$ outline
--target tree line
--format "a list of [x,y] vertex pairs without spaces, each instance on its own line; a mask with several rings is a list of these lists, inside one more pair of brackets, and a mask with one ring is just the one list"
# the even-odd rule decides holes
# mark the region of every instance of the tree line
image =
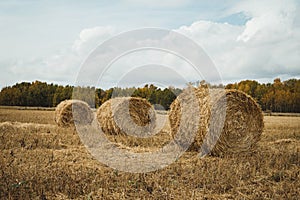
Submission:
[[[4,87],[0,93],[0,105],[7,106],[23,106],[46,107],[55,107],[62,101],[73,98],[85,101],[92,107],[98,107],[104,103],[104,102],[113,97],[123,97],[128,96],[145,98],[158,109],[169,109],[170,105],[176,97],[181,91],[181,89],[171,87],[163,89],[157,87],[153,85],[146,85],[142,88],[137,88],[133,87],[129,88],[122,88],[116,87],[105,90],[93,87],[76,87],[67,85],[63,86],[55,84],[49,84],[45,82],[36,81],[31,83],[27,82],[18,83],[12,86]],[[96,97],[93,99],[90,97]]]
[[[74,94],[73,98],[84,100],[92,107],[98,107],[110,98],[128,96],[145,98],[158,109],[169,109],[170,105],[174,100],[182,91],[181,89],[172,87],[162,89],[157,87],[152,84],[139,88],[132,87],[128,88],[122,88],[116,87],[105,90],[93,87],[76,87],[68,85],[64,86],[53,84],[49,84],[45,82],[36,81],[31,83],[27,82],[18,83],[14,85],[3,88],[0,93],[0,105],[11,106],[24,106],[47,107],[56,107],[62,100],[71,99]],[[300,112],[300,80],[294,79],[290,79],[282,82],[278,77],[273,83],[262,84],[252,80],[247,80],[232,84],[227,84],[224,88],[231,89],[235,89],[240,90],[252,96],[260,105],[264,111],[281,112]],[[221,85],[216,86],[210,86],[213,87],[221,87]],[[88,97],[96,97],[92,99]]]
[[300,80],[294,79],[290,79],[282,82],[279,78],[276,78],[273,83],[261,84],[256,81],[251,80],[247,80],[232,84],[229,84],[225,87],[228,89],[235,89],[243,91],[251,96],[256,99],[256,100],[264,111],[279,112],[295,112],[300,113]]

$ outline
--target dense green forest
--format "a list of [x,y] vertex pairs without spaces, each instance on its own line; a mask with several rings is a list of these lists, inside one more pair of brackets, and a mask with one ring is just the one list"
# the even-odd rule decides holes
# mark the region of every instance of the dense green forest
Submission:
[[[73,98],[78,98],[86,101],[92,106],[98,107],[107,100],[113,97],[128,96],[142,97],[148,99],[157,109],[161,109],[158,105],[164,106],[164,109],[169,109],[170,105],[176,97],[181,91],[181,89],[171,87],[163,89],[157,87],[153,85],[146,85],[142,88],[112,88],[105,90],[97,88],[91,87],[84,88],[71,86],[64,86],[53,84],[48,84],[44,82],[36,81],[31,83],[25,82],[20,83],[2,89],[0,93],[0,105],[13,106],[30,106],[53,107],[60,103],[63,100],[72,98],[73,90],[78,91],[74,94],[81,96],[79,97],[73,96]],[[300,80],[295,79],[291,79],[282,82],[280,79],[275,79],[273,83],[262,84],[252,80],[247,80],[224,86],[228,89],[235,89],[243,91],[256,99],[261,106],[263,110],[268,110],[274,112],[300,112]],[[84,98],[90,96],[91,92],[95,94],[95,100],[86,99]],[[219,86],[211,86],[214,87],[221,87]]]
[[[180,89],[169,87],[170,88],[161,89],[153,85],[146,85],[142,88],[120,88],[116,87],[105,90],[93,87],[84,87],[64,86],[53,84],[48,84],[44,82],[36,81],[31,83],[26,82],[18,83],[13,86],[6,87],[1,90],[0,95],[0,105],[9,106],[24,106],[47,107],[54,107],[64,100],[73,98],[78,99],[86,101],[90,106],[94,107],[98,107],[106,101],[112,97],[116,97],[129,96],[146,98],[154,105],[159,109],[158,105],[165,107],[162,109],[169,109],[170,105],[176,97],[181,91]],[[95,99],[91,99],[90,96],[95,96]]]

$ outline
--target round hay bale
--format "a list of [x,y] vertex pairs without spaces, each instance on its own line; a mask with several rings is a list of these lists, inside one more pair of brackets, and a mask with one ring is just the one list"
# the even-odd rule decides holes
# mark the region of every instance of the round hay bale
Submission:
[[[171,136],[174,138],[177,133],[178,135],[179,127],[183,125],[180,123],[186,123],[188,122],[184,119],[182,119],[182,113],[183,111],[180,104],[180,100],[182,100],[190,104],[194,104],[198,105],[197,113],[194,112],[194,110],[189,110],[184,112],[189,112],[190,115],[198,115],[201,117],[196,120],[190,120],[188,123],[189,123],[193,126],[198,126],[197,128],[198,130],[196,134],[195,132],[194,138],[194,142],[190,145],[191,146],[187,149],[193,151],[197,151],[201,145],[203,141],[204,135],[205,137],[208,122],[209,118],[207,117],[209,114],[209,107],[206,107],[210,104],[206,103],[209,101],[209,92],[208,87],[204,86],[201,90],[194,88],[189,92],[193,92],[196,97],[192,99],[192,95],[186,95],[186,91],[187,93],[189,88],[188,88],[181,93],[172,103],[170,107],[169,116],[169,120],[171,131]],[[196,102],[190,102],[192,101],[198,101]]]
[[101,128],[104,133],[111,135],[130,135],[140,137],[148,137],[152,135],[154,131],[156,123],[156,115],[152,105],[145,99],[140,98],[136,97],[117,97],[119,98],[114,98],[107,101],[103,104],[100,107],[97,111],[97,119]]
[[[223,90],[211,89],[209,90],[207,86],[203,85],[198,88],[195,88],[195,92],[198,99],[200,116],[199,127],[193,143],[190,148],[190,150],[195,150],[199,151],[201,148],[201,152],[205,154],[210,152],[210,154],[220,156],[235,154],[243,152],[251,152],[254,150],[257,143],[260,139],[264,127],[263,120],[263,115],[259,106],[252,97],[240,91],[234,90]],[[174,101],[171,108],[169,117],[172,135],[176,135],[180,122],[180,117],[181,113],[179,101]]]
[[87,103],[83,101],[79,100],[65,100],[60,103],[56,108],[55,113],[55,121],[57,125],[63,127],[67,127],[75,125],[75,123],[79,125],[87,125],[92,123],[94,116],[94,115],[91,109]]

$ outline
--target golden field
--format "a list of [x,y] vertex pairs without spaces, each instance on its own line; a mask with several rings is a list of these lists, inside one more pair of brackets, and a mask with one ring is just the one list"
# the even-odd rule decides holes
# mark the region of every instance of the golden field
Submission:
[[[223,158],[207,156],[201,159],[197,157],[197,152],[187,152],[174,163],[163,169],[147,173],[130,173],[117,171],[102,164],[92,157],[82,144],[74,128],[61,128],[56,126],[54,120],[54,111],[34,110],[0,109],[0,199],[300,199],[300,117],[276,116],[264,116],[265,128],[260,142],[256,151],[250,155],[241,155]],[[170,139],[168,125],[166,125],[160,134],[149,140],[134,140],[130,138],[109,138],[132,148],[150,149],[162,145]],[[167,117],[159,114],[158,119],[163,121]]]

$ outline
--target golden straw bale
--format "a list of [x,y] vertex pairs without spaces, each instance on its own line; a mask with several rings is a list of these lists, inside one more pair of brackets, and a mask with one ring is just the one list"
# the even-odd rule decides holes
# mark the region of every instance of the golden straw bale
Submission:
[[[255,145],[260,139],[264,127],[262,111],[259,106],[252,97],[240,91],[234,90],[210,89],[206,85],[202,85],[194,89],[194,90],[199,106],[199,112],[200,118],[198,122],[198,129],[193,143],[190,147],[190,150],[195,150],[200,151],[205,154],[209,153],[220,156],[234,154],[244,152],[250,152],[255,149]],[[172,137],[174,137],[178,131],[182,111],[180,107],[180,103],[177,99],[172,103],[169,118]]]
[[114,98],[107,101],[103,104],[100,107],[97,111],[97,118],[98,122],[104,133],[111,135],[124,135],[128,134],[140,137],[146,137],[150,136],[153,132],[156,124],[156,115],[153,106],[145,99],[140,98],[136,97],[117,97],[119,98]]
[[60,103],[56,108],[55,113],[55,121],[57,125],[63,127],[67,127],[75,125],[75,123],[79,125],[87,125],[92,123],[94,116],[94,115],[91,109],[87,103],[80,100],[65,100]]

